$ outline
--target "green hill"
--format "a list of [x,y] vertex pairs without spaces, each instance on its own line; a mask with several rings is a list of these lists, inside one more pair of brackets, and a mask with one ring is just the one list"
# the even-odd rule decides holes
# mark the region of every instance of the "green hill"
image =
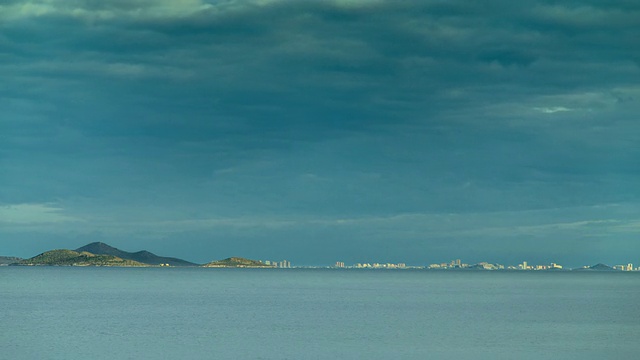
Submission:
[[0,257],[0,265],[8,265],[13,264],[18,262],[23,259],[21,258],[16,257],[0,256]]
[[37,265],[62,266],[124,266],[128,267],[147,266],[147,265],[135,261],[122,259],[111,255],[97,255],[87,252],[79,252],[63,249],[46,251],[32,258],[23,260],[17,263],[20,265],[28,265],[32,266]]
[[198,266],[198,265],[178,258],[158,256],[145,250],[132,253],[118,249],[101,242],[95,242],[86,245],[75,250],[75,251],[80,252],[84,251],[99,255],[111,255],[123,259],[130,260],[146,264],[153,265],[169,264],[171,266]]
[[231,267],[236,268],[273,268],[273,266],[265,264],[259,261],[237,257],[231,257],[226,259],[212,262],[203,265],[203,267],[223,267],[227,268]]

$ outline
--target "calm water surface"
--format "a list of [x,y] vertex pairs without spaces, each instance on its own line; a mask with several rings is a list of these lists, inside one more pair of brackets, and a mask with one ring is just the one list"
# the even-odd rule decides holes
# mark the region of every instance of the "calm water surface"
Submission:
[[440,359],[456,357],[490,359],[640,359],[640,273],[446,272],[429,271],[270,269],[88,268],[55,267],[0,267],[0,358],[13,359],[325,359]]

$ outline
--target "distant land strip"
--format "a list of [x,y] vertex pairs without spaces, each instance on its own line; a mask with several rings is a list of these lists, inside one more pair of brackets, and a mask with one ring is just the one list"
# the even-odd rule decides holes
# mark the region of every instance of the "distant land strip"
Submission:
[[[0,256],[0,266],[10,265],[15,266],[96,266],[119,267],[195,267],[218,268],[266,268],[291,267],[287,260],[279,263],[268,261],[264,262],[240,257],[232,257],[203,264],[198,264],[172,257],[159,256],[145,250],[134,252],[129,252],[121,250],[101,242],[93,242],[75,250],[59,249],[47,251],[28,259],[24,259],[16,257]],[[640,271],[640,268],[634,268],[632,264],[611,266],[600,263],[590,266],[568,269],[554,263],[548,266],[532,266],[524,262],[516,267],[512,266],[506,267],[500,265],[483,262],[471,265],[461,263],[460,260],[455,260],[450,263],[434,264],[427,266],[407,266],[403,264],[357,264],[353,266],[345,266],[344,262],[337,262],[332,266],[328,266],[324,268],[369,269],[416,269],[439,270],[529,270],[572,271]]]
[[27,266],[99,266],[122,267],[150,267],[154,266],[165,267],[199,267],[234,268],[274,268],[274,265],[266,264],[261,261],[235,257],[215,261],[202,265],[176,258],[159,256],[145,250],[132,253],[121,250],[100,242],[94,242],[73,250],[62,249],[50,250],[28,259],[23,259],[15,257],[0,257],[0,265]]

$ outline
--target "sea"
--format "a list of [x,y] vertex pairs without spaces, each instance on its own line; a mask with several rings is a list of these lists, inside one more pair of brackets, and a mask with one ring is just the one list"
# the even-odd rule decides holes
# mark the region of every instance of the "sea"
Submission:
[[640,359],[640,272],[539,272],[319,269],[124,268],[105,267],[0,267],[0,359],[414,359]]

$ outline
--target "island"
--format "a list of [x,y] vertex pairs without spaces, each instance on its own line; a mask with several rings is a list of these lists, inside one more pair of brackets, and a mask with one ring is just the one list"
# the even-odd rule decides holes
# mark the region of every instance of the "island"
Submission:
[[238,257],[232,257],[222,260],[215,261],[202,265],[203,267],[214,268],[275,268],[275,266],[266,264],[260,261],[254,260]]
[[155,254],[145,250],[134,252],[129,252],[121,250],[101,242],[93,242],[77,249],[74,251],[81,252],[87,252],[98,255],[111,255],[119,258],[149,265],[164,266],[199,266],[198,264],[172,257],[167,257],[155,255]]
[[100,242],[94,242],[74,250],[62,249],[50,250],[28,259],[24,259],[4,257],[8,265],[17,266],[99,266],[122,267],[153,267],[198,266],[210,268],[275,268],[275,265],[269,265],[260,261],[237,257],[232,257],[222,260],[215,261],[202,265],[195,264],[178,258],[158,256],[148,251],[144,250],[132,253],[115,248]]
[[586,266],[582,268],[572,269],[575,271],[615,271],[617,270],[612,267],[605,264],[599,263],[598,264],[591,266]]
[[98,255],[87,252],[80,252],[64,249],[58,249],[45,252],[29,259],[22,260],[12,265],[35,266],[108,266],[131,267],[141,267],[150,265],[142,263],[136,261],[124,259],[111,255]]
[[3,266],[13,264],[23,260],[22,258],[7,256],[0,256],[0,266]]

